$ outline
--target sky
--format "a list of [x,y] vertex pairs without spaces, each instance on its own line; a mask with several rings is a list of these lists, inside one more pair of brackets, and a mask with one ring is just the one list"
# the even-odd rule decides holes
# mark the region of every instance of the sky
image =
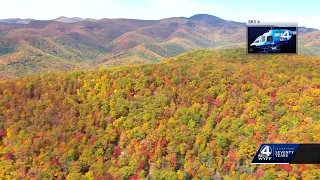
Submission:
[[245,23],[247,19],[284,19],[297,20],[300,26],[315,28],[320,29],[320,13],[319,9],[320,5],[320,0],[264,0],[260,1],[254,0],[2,0],[1,4],[0,19],[15,18],[27,18],[43,20],[54,19],[61,16],[99,19],[104,18],[119,18],[142,19],[159,19],[171,17],[189,17],[196,14],[210,14],[227,20],[231,20]]

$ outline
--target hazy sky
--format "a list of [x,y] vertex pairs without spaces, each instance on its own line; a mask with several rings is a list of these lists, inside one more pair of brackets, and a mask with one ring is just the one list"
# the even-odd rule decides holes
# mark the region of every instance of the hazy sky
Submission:
[[0,19],[13,18],[52,19],[62,16],[72,17],[93,18],[97,19],[104,18],[123,18],[146,19],[158,19],[170,17],[188,17],[197,14],[211,14],[229,20],[244,22],[248,19],[261,18],[266,18],[297,19],[299,22],[299,26],[311,27],[320,29],[320,0],[264,0],[260,1],[256,0],[88,0],[4,0],[1,3]]

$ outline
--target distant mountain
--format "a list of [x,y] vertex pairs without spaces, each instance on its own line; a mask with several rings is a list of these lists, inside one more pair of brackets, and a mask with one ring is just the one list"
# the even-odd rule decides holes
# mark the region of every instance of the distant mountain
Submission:
[[298,31],[299,35],[302,35],[317,31],[320,31],[318,30],[313,28],[299,27],[298,26]]
[[85,21],[85,19],[80,18],[76,17],[70,18],[62,16],[58,18],[53,20],[54,21],[66,23],[71,23]]
[[200,22],[202,22],[206,24],[217,25],[245,25],[245,23],[241,23],[232,21],[227,21],[218,17],[206,14],[199,14],[195,15],[189,18],[190,20],[194,20]]
[[[246,28],[244,23],[225,20],[211,15],[199,14],[189,18],[181,17],[176,17],[159,20],[110,19],[104,19],[98,20],[62,17],[49,21],[31,21],[27,24],[0,24],[0,70],[3,74],[19,76],[36,72],[43,72],[81,68],[98,67],[102,65],[111,66],[124,64],[151,63],[158,62],[164,58],[172,57],[184,52],[196,49],[216,49],[244,47],[246,38]],[[299,30],[299,51],[306,54],[320,55],[320,51],[314,51],[320,48],[317,38],[311,38],[318,35],[318,31],[314,29],[301,27]]]
[[[320,56],[320,31],[318,30],[309,30],[310,32],[303,35],[298,39],[299,47],[299,52],[303,53],[304,54],[311,54]],[[299,32],[300,34],[300,31]]]
[[0,25],[1,23],[10,24],[28,24],[32,21],[34,20],[32,19],[5,19],[1,20],[0,18]]

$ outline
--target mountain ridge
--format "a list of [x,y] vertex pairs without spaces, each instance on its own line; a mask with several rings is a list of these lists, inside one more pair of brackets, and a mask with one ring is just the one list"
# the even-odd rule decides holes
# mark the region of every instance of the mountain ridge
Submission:
[[[60,17],[62,21],[66,20],[70,23],[49,20],[45,21],[34,20],[27,24],[0,24],[0,70],[5,74],[12,76],[22,76],[30,73],[33,68],[35,73],[44,71],[72,69],[81,65],[92,66],[96,67],[103,66],[110,66],[122,64],[134,64],[139,63],[146,64],[159,62],[165,58],[172,57],[187,51],[199,49],[217,49],[245,47],[246,33],[245,23],[236,22],[222,19],[215,16],[204,14],[198,14],[188,18],[180,17],[175,17],[158,20],[116,19],[102,19],[93,21],[84,19],[71,19],[64,17]],[[317,39],[312,39],[312,37],[318,34],[316,29],[299,27],[299,32],[301,32],[299,43],[299,52],[314,55],[319,55],[315,50],[320,49]],[[52,68],[48,64],[53,64]]]

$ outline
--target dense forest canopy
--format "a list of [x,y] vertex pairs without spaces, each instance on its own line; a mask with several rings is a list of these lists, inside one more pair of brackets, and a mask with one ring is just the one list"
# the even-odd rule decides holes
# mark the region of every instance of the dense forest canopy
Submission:
[[319,165],[250,165],[253,156],[261,143],[314,143],[320,141],[320,58],[300,55],[259,55],[253,56],[245,55],[245,49],[219,51],[195,51],[165,60],[159,64],[141,65],[104,68],[94,71],[59,72],[28,76],[20,79],[0,81],[0,177],[7,179],[157,179],[291,179],[297,178],[312,179],[320,179]]

